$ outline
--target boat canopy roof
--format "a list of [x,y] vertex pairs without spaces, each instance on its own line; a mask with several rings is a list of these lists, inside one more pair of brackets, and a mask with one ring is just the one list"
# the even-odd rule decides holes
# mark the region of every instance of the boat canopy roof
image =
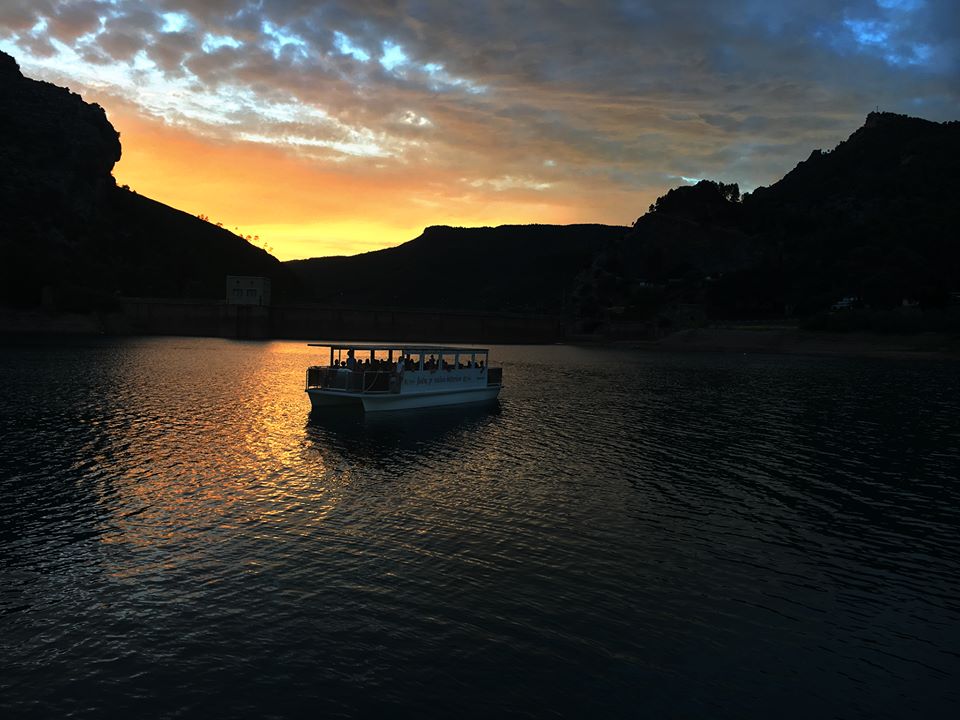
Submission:
[[382,343],[378,344],[362,343],[308,343],[307,346],[329,348],[333,350],[346,350],[351,349],[355,351],[398,350],[404,353],[489,353],[489,348],[474,348],[454,346],[433,345],[394,343]]

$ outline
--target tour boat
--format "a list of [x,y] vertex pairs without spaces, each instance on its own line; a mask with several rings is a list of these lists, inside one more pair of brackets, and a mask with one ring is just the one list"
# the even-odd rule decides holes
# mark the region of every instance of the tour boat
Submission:
[[329,365],[308,367],[305,387],[314,409],[341,406],[362,407],[366,412],[408,409],[489,402],[496,398],[502,386],[502,368],[488,367],[489,349],[422,345],[386,345],[358,344],[332,345],[309,343],[311,347],[329,347]]

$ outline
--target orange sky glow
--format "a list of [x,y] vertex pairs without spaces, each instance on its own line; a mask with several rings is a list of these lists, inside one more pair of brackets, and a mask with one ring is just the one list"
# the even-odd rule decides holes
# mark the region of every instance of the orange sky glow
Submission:
[[195,215],[200,213],[240,234],[258,236],[282,260],[330,255],[349,255],[395,245],[415,237],[428,225],[474,226],[537,222],[561,224],[597,220],[584,216],[572,199],[542,198],[533,193],[501,197],[502,193],[458,192],[455,173],[436,171],[432,173],[395,168],[361,173],[338,166],[328,167],[294,155],[284,149],[262,144],[215,140],[196,135],[187,128],[171,127],[159,119],[108,110],[108,116],[121,134],[122,158],[113,171],[119,185],[124,183],[144,195]]

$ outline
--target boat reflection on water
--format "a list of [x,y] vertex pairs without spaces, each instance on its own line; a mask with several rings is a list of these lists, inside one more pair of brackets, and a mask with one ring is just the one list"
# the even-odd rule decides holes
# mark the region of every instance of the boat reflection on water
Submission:
[[310,413],[306,427],[307,438],[327,460],[330,454],[342,455],[345,460],[361,458],[382,462],[412,456],[453,453],[485,435],[485,431],[495,424],[501,413],[501,407],[498,399],[487,403],[445,408],[433,408],[373,413],[365,413],[362,408],[345,408],[315,409]]

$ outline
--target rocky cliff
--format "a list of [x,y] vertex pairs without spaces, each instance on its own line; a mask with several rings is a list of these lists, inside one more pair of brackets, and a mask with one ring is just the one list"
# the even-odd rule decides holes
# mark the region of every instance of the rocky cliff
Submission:
[[172,297],[223,298],[226,274],[266,275],[274,280],[275,298],[291,292],[292,278],[276,259],[232,233],[117,186],[111,173],[121,154],[119,135],[102,109],[66,89],[24,77],[14,59],[0,51],[0,304],[30,307],[44,301],[65,310],[87,310],[109,304],[117,295]]
[[6,212],[21,216],[49,218],[63,213],[87,217],[114,184],[111,172],[121,153],[119,135],[109,122],[101,106],[84,102],[79,95],[49,83],[26,80],[12,56],[0,53],[0,158],[4,170],[0,178],[0,200]]

